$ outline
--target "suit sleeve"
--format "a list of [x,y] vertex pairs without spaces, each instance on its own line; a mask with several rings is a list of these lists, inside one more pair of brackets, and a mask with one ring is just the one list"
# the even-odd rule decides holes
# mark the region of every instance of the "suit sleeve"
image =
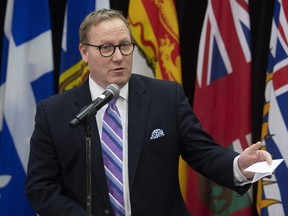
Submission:
[[63,182],[61,182],[61,169],[55,145],[47,123],[47,119],[43,105],[39,104],[37,108],[34,131],[31,138],[30,145],[30,151],[26,183],[26,194],[33,208],[42,216],[55,216],[53,215],[62,216],[77,216],[86,215],[86,211],[84,207],[64,194]]
[[249,189],[250,185],[239,187],[235,186],[234,181],[233,168],[233,164],[234,158],[239,154],[235,152],[216,143],[211,136],[204,131],[201,127],[199,120],[193,112],[188,100],[183,91],[181,86],[177,84],[177,110],[179,130],[180,146],[180,153],[183,158],[189,165],[193,169],[216,183],[229,188],[233,190],[242,195],[244,193]]

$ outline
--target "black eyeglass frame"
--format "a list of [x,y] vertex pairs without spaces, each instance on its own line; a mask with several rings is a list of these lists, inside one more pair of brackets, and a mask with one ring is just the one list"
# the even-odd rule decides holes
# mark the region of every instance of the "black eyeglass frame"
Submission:
[[[124,42],[126,43],[122,43],[117,45],[107,44],[99,45],[95,45],[88,43],[83,43],[83,45],[88,46],[94,47],[98,48],[99,52],[102,55],[100,56],[106,57],[110,57],[114,54],[117,47],[119,48],[120,52],[123,56],[127,56],[132,54],[135,48],[136,43],[134,42]],[[103,55],[101,51],[101,48],[105,46],[110,46],[114,48],[112,53],[109,55]],[[128,54],[124,54],[121,49],[121,45],[122,46],[126,44],[126,45],[128,44],[132,44],[132,51]]]

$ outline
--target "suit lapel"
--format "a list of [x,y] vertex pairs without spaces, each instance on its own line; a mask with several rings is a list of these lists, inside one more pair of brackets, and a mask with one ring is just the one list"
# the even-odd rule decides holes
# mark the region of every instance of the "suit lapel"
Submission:
[[[134,182],[136,173],[140,158],[142,146],[144,142],[144,130],[147,119],[148,112],[150,100],[150,98],[144,94],[146,90],[145,84],[140,80],[138,76],[132,75],[129,82],[128,115],[128,161],[129,183],[130,190],[131,190]],[[96,120],[92,120],[90,123],[92,132],[91,158],[92,176],[92,182],[97,182],[102,195],[108,204],[109,202],[108,191],[107,187],[105,174],[100,139],[96,122]],[[89,88],[89,84],[87,80],[75,93],[75,107],[73,111],[76,116],[83,107],[91,103],[91,96]],[[83,140],[84,145],[85,143],[85,138],[84,127],[78,126],[79,133]]]
[[145,86],[143,82],[136,76],[132,75],[131,79],[129,83],[128,114],[128,159],[129,181],[129,186],[131,191],[134,182],[135,176],[139,162],[142,146],[144,142],[144,135],[145,131],[144,130],[147,119],[148,110],[150,101],[149,97],[144,95],[145,90]]
[[[91,130],[92,135],[91,140],[91,174],[92,186],[94,182],[98,184],[98,187],[104,199],[108,204],[109,202],[108,191],[107,187],[105,174],[103,160],[102,156],[102,152],[99,133],[95,118],[93,118],[89,123]],[[87,81],[75,91],[75,108],[73,109],[74,115],[77,115],[83,107],[91,103],[92,102],[91,97],[89,86],[89,82]],[[83,126],[79,125],[81,126],[78,126],[78,130],[85,146],[86,147],[85,135],[85,131]]]

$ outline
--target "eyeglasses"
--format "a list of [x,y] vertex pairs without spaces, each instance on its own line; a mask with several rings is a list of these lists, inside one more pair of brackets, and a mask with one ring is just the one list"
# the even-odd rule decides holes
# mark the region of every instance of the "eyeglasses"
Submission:
[[87,43],[82,44],[85,45],[95,47],[99,49],[100,54],[104,57],[109,57],[113,55],[116,49],[116,47],[118,47],[122,55],[127,56],[131,54],[134,51],[135,43],[131,42],[128,42],[124,43],[116,45],[107,44],[99,45],[94,45]]

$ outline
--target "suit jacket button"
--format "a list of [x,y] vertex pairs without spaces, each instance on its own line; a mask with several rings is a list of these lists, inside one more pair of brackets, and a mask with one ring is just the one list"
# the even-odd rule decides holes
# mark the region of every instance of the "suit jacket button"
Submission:
[[109,209],[105,209],[104,213],[107,215],[111,214],[110,213]]

